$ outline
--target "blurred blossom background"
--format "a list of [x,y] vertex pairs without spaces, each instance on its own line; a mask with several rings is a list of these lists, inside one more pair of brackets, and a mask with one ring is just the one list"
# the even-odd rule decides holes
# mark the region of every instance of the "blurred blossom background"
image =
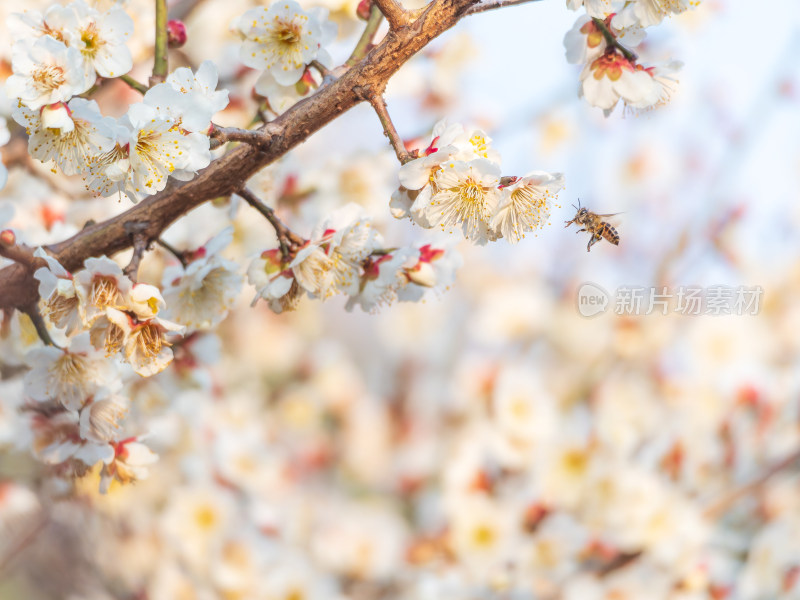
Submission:
[[[457,243],[464,261],[451,288],[423,303],[398,303],[373,314],[344,311],[344,299],[303,300],[296,311],[275,315],[245,285],[236,307],[215,332],[193,334],[177,345],[174,365],[157,376],[127,383],[131,415],[160,457],[145,480],[100,494],[96,471],[75,482],[60,479],[31,457],[21,420],[23,355],[39,341],[18,316],[4,320],[0,349],[0,599],[371,599],[760,600],[800,598],[800,484],[795,459],[800,451],[798,174],[800,170],[800,14],[791,0],[762,4],[710,0],[653,28],[640,52],[653,61],[682,60],[678,87],[667,106],[637,115],[604,114],[577,97],[579,68],[566,63],[562,38],[578,17],[557,0],[545,0],[467,18],[400,70],[390,84],[386,99],[403,139],[425,139],[440,118],[483,128],[503,158],[503,175],[523,175],[533,169],[564,172],[567,184],[552,207],[551,224],[516,245]],[[387,202],[397,186],[398,164],[369,105],[359,105],[253,179],[250,184],[296,232],[307,236],[317,219],[349,201],[362,205],[391,246],[450,236],[392,219]],[[79,181],[17,156],[14,140],[3,151],[10,181],[0,193],[0,208],[39,245],[63,240],[92,218],[99,221],[129,208],[128,200],[87,198]],[[251,95],[256,73],[242,68],[229,22],[255,4],[249,0],[173,2],[173,10],[185,11],[189,42],[172,56],[172,67],[215,60],[232,103],[214,122],[244,127],[257,107]],[[614,292],[627,286],[676,292],[685,286],[762,288],[757,314],[702,315],[660,314],[615,314]],[[224,255],[242,264],[276,241],[269,225],[245,205],[221,198],[190,212],[163,237],[179,248],[199,247],[231,221],[235,239]],[[601,241],[586,253],[587,234],[563,228],[578,201],[597,213],[615,213],[620,246]],[[132,51],[145,80],[152,40],[153,2],[131,0],[124,6],[137,24]],[[323,2],[340,27],[332,53],[338,65],[346,59],[362,26],[355,18],[356,2]],[[579,313],[578,289],[590,281],[611,293],[609,309],[589,319]],[[104,114],[120,115],[138,94],[116,83],[97,93]],[[139,281],[157,283],[174,258],[158,249],[144,256]],[[2,68],[7,77],[10,47],[2,45]],[[4,0],[2,20],[20,5]]]

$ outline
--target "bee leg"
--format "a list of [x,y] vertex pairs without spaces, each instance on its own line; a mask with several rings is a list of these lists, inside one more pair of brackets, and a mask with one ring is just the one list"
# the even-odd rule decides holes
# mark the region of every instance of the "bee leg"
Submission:
[[575,232],[578,233],[586,231],[586,229],[580,229]]
[[597,234],[593,234],[587,246],[587,252],[589,252],[592,246],[593,245],[602,239],[602,236],[601,236]]

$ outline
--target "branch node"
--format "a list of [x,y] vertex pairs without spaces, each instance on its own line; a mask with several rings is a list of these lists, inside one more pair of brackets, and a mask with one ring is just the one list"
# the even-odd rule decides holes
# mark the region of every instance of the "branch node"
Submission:
[[391,30],[396,31],[407,26],[410,22],[409,13],[395,0],[373,0],[374,4],[379,8],[381,12],[386,18]]
[[149,226],[149,222],[126,222],[123,227],[126,232],[132,238],[133,254],[129,263],[122,272],[136,284],[139,265],[144,254],[150,244],[150,240],[146,232]]

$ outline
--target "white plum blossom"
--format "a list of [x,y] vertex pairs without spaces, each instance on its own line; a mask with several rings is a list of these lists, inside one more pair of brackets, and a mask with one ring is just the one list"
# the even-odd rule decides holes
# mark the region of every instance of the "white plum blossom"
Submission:
[[588,15],[582,15],[565,35],[563,41],[565,48],[567,61],[571,64],[584,64],[598,58],[606,49],[607,43],[603,34]]
[[115,337],[121,335],[121,348],[125,359],[131,366],[136,373],[144,377],[148,377],[163,371],[173,359],[173,353],[166,336],[170,333],[183,331],[183,326],[155,317],[147,319],[140,319],[127,312],[109,308],[106,315],[109,323],[109,329],[113,327],[116,332]]
[[[75,473],[81,473],[99,462],[108,463],[113,459],[115,449],[109,444],[104,442],[98,443],[81,439],[80,434],[79,414],[74,411],[62,411],[46,417],[42,416],[34,419],[31,427],[33,435],[32,448],[33,453],[38,459],[47,464],[60,465],[70,465]],[[80,461],[84,466],[76,465],[73,461]]]
[[20,13],[11,13],[8,17],[6,22],[9,33],[16,42],[30,41],[34,42],[41,37],[49,36],[67,45],[74,39],[74,31],[69,30],[68,24],[63,17],[64,7],[58,4],[51,4],[44,14],[34,9],[27,9]]
[[91,346],[88,333],[82,333],[71,339],[69,348],[65,349],[48,346],[30,351],[25,359],[31,368],[25,378],[25,392],[32,399],[42,402],[50,400],[58,402],[69,410],[79,410],[96,389],[110,381],[111,367]]
[[399,300],[416,302],[421,300],[431,290],[440,292],[448,289],[455,279],[456,270],[462,266],[463,260],[459,253],[452,248],[452,243],[444,244],[418,243],[414,245],[418,253],[417,263],[405,264],[404,275],[408,281],[402,288],[397,291]]
[[84,269],[74,274],[75,290],[80,301],[79,308],[84,325],[88,327],[94,324],[97,319],[104,316],[107,308],[121,308],[126,305],[132,284],[129,278],[123,274],[122,270],[117,263],[107,257],[103,256],[98,258],[93,257],[88,259],[84,262]]
[[229,227],[210,240],[195,252],[192,261],[185,267],[178,265],[166,269],[163,276],[163,289],[168,308],[167,318],[190,328],[202,329],[213,328],[226,317],[230,308],[237,298],[244,279],[238,272],[238,265],[221,257],[220,252],[230,244],[233,238],[233,229]]
[[251,305],[255,305],[259,299],[264,299],[273,311],[277,313],[294,309],[300,297],[300,287],[279,248],[263,251],[260,256],[252,260],[248,268],[247,273],[249,283],[257,289]]
[[114,393],[108,388],[100,388],[80,411],[79,421],[80,435],[82,439],[99,444],[107,443],[120,440],[121,422],[125,418],[128,412],[127,401],[122,397]]
[[359,277],[362,271],[361,263],[378,247],[381,241],[370,220],[361,207],[352,202],[334,211],[312,231],[312,239],[318,241],[330,258],[333,281],[336,291],[347,294],[355,293],[359,283]]
[[413,209],[419,209],[431,225],[441,225],[444,230],[459,227],[463,230],[465,237],[480,245],[497,238],[489,224],[498,206],[501,195],[498,189],[500,174],[500,166],[486,159],[478,159],[469,162],[455,161],[446,164],[435,174],[433,183],[435,191],[425,205],[418,196]]
[[176,69],[167,77],[166,81],[149,89],[144,96],[144,102],[156,109],[159,114],[166,116],[174,123],[179,124],[181,129],[191,132],[206,133],[210,126],[213,115],[222,110],[228,105],[228,90],[217,91],[218,74],[217,69],[213,62],[207,60],[202,63],[194,74],[187,66]]
[[97,74],[103,77],[118,77],[128,72],[132,66],[131,54],[125,43],[133,32],[133,21],[121,7],[114,7],[103,13],[89,6],[82,0],[77,0],[65,6],[55,4],[50,6],[43,15],[36,10],[27,10],[22,13],[14,13],[8,18],[9,30],[20,40],[34,40],[43,36],[49,36],[79,51],[83,60],[85,76],[90,83],[94,83]]
[[121,7],[114,7],[103,13],[89,6],[82,0],[77,0],[64,7],[66,28],[74,33],[74,39],[68,39],[67,45],[76,47],[83,57],[87,78],[93,83],[96,75],[103,77],[118,77],[127,73],[132,67],[132,55],[126,44],[128,38],[133,34],[134,26],[133,21]]
[[205,135],[198,133],[183,134],[173,120],[159,114],[156,109],[145,103],[130,105],[124,121],[130,132],[128,161],[130,166],[125,191],[131,200],[136,201],[147,195],[152,195],[164,189],[169,175],[180,180],[190,180],[198,170],[208,166],[211,157],[210,152],[209,138]]
[[620,99],[633,108],[641,109],[653,106],[662,100],[663,86],[655,80],[650,72],[613,49],[605,53],[600,57],[585,66],[580,76],[580,96],[585,96],[589,103],[603,109],[608,115]]
[[123,484],[145,479],[149,475],[148,466],[158,461],[159,457],[141,442],[142,436],[134,438],[127,439],[113,445],[113,458],[105,464],[101,473],[100,491],[103,493],[107,492],[112,481],[116,480]]
[[159,289],[152,285],[141,283],[136,283],[132,287],[129,293],[127,306],[139,318],[144,319],[148,319],[155,316],[167,306]]
[[502,187],[502,199],[490,224],[499,237],[503,237],[513,244],[521,240],[527,232],[542,228],[549,218],[552,201],[564,185],[564,177],[561,173],[552,174],[544,172],[534,171],[523,177],[516,178],[510,183]]
[[65,329],[67,335],[71,335],[80,329],[83,324],[79,307],[79,299],[77,295],[72,274],[65,270],[57,260],[39,248],[33,253],[47,262],[48,266],[40,268],[35,271],[34,276],[39,282],[38,289],[43,308],[42,312],[56,327]]
[[335,283],[332,272],[334,262],[320,246],[320,242],[309,242],[300,249],[288,266],[299,286],[313,296],[326,299],[336,294]]
[[264,7],[253,8],[240,17],[236,26],[244,38],[241,50],[241,58],[245,65],[260,70],[267,70],[272,74],[278,84],[286,86],[296,83],[301,77],[305,68],[311,61],[316,60],[327,66],[331,65],[330,56],[324,47],[334,39],[336,32],[336,25],[328,19],[328,9],[317,8],[306,11],[293,0],[284,0],[272,4],[268,9]]
[[129,130],[125,127],[117,124],[113,140],[114,142],[110,149],[89,158],[88,167],[83,173],[85,188],[95,196],[109,197],[115,194],[120,195],[124,193],[135,203],[146,194],[136,193],[131,187],[131,174],[129,136]]
[[605,18],[611,14],[619,11],[624,3],[622,0],[566,0],[567,7],[572,10],[578,10],[581,6],[585,7],[587,13],[590,17]]
[[660,24],[665,17],[679,14],[698,4],[700,0],[636,0],[632,2],[627,2],[621,10],[613,12],[619,13],[614,17],[615,21],[627,27],[632,23],[637,23],[642,27],[648,27]]
[[391,304],[397,297],[397,290],[405,286],[408,280],[404,273],[406,267],[415,265],[418,261],[418,251],[410,248],[402,248],[393,252],[375,256],[369,258],[363,268],[363,273],[360,279],[357,292],[351,295],[346,305],[346,310],[351,311],[357,304],[364,312],[373,312],[382,306]]
[[34,110],[21,106],[14,111],[13,117],[19,124],[24,126],[29,136],[28,149],[32,156],[44,162],[52,161],[66,174],[70,175],[85,171],[89,166],[92,157],[110,150],[114,145],[114,120],[109,117],[103,117],[96,102],[75,97],[66,105],[62,103],[46,106],[39,110]]
[[5,91],[8,96],[17,98],[30,109],[38,109],[45,105],[69,100],[73,96],[85,91],[94,83],[86,78],[83,68],[83,62],[79,51],[49,36],[43,36],[34,41],[24,41],[14,45],[12,52],[12,62],[13,74],[6,80]]

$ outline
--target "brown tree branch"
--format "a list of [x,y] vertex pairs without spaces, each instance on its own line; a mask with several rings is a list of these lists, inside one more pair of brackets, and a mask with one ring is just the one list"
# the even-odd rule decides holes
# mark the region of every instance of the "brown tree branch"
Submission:
[[703,515],[710,519],[718,518],[723,514],[732,506],[742,498],[761,489],[773,476],[790,467],[800,460],[800,448],[798,448],[776,463],[771,466],[759,476],[753,480],[739,487],[735,488],[712,503],[703,511]]
[[469,9],[467,13],[469,15],[477,14],[483,12],[534,2],[540,1],[542,0],[495,0],[491,2],[485,2],[476,4]]
[[304,244],[305,240],[296,235],[282,223],[275,213],[273,209],[264,204],[255,194],[246,187],[243,187],[235,193],[243,198],[246,202],[260,213],[268,220],[275,230],[283,256],[287,258],[290,250],[295,250]]
[[384,134],[388,137],[400,163],[404,164],[412,160],[412,156],[408,152],[394,125],[388,112],[387,104],[382,94],[373,93],[367,98],[378,116],[384,129]]
[[[409,26],[397,31],[392,31],[360,61],[355,64],[337,79],[310,97],[300,101],[261,130],[268,139],[262,149],[247,145],[240,146],[218,159],[189,182],[177,182],[158,194],[146,199],[120,215],[85,228],[70,238],[47,248],[70,271],[79,269],[86,258],[103,254],[111,255],[130,247],[133,243],[125,228],[127,223],[146,222],[148,227],[143,233],[150,239],[157,239],[163,230],[188,211],[209,200],[234,193],[256,172],[279,158],[327,124],[364,100],[363,90],[380,89],[399,68],[435,38],[453,26],[468,13],[477,0],[434,0]],[[25,267],[15,264],[0,270],[0,308],[22,308],[38,300],[37,282]]]
[[241,142],[257,146],[264,146],[269,139],[268,134],[261,130],[255,130],[235,128],[229,128],[214,126],[210,134],[209,134],[212,139],[211,148],[213,149],[229,142]]
[[381,12],[387,20],[391,29],[393,30],[397,30],[408,25],[409,21],[408,13],[405,10],[396,0],[373,0],[375,5],[379,8]]

